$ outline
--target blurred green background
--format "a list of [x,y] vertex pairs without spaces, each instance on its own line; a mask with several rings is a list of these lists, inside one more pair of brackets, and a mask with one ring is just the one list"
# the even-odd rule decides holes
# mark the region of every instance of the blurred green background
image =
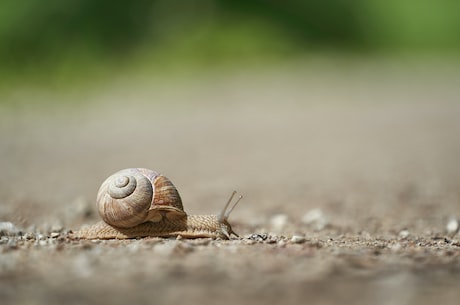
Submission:
[[41,86],[63,87],[110,78],[116,73],[128,73],[132,71],[144,71],[148,73],[166,74],[210,68],[250,64],[256,65],[282,61],[324,52],[336,56],[364,56],[434,54],[438,56],[455,56],[460,50],[460,2],[444,0],[435,1],[417,0],[376,0],[272,1],[234,1],[217,0],[195,1],[159,0],[116,1],[72,0],[25,1],[5,0],[0,2],[0,90],[6,90],[29,83]]

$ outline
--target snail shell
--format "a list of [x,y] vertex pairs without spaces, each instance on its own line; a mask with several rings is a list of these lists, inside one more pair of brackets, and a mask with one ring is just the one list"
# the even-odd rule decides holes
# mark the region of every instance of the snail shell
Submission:
[[97,195],[97,207],[100,217],[107,223],[115,227],[124,228],[130,228],[147,221],[156,222],[161,221],[165,216],[171,219],[175,217],[180,217],[185,215],[181,198],[176,188],[169,179],[152,170],[141,168],[131,168],[122,170],[108,177],[102,184]]
[[122,170],[110,176],[102,183],[97,196],[97,209],[103,221],[91,226],[85,226],[71,234],[71,238],[86,239],[117,239],[147,237],[172,237],[197,238],[204,237],[230,239],[231,235],[239,236],[233,231],[228,219],[230,214],[242,197],[241,195],[231,207],[230,205],[237,191],[234,191],[221,211],[216,215],[187,215],[183,209],[181,197],[175,187],[169,179],[154,171],[143,168],[132,168]]

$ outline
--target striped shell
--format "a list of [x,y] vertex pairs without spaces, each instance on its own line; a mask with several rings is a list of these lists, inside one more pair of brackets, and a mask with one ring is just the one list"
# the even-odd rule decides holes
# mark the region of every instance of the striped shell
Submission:
[[97,198],[97,205],[98,211],[102,219],[111,226],[122,228],[129,228],[148,221],[155,222],[161,221],[165,216],[171,219],[185,217],[186,213],[183,210],[182,202],[179,194],[175,187],[169,179],[152,170],[141,168],[131,168],[122,170],[112,175],[105,180],[98,191]]

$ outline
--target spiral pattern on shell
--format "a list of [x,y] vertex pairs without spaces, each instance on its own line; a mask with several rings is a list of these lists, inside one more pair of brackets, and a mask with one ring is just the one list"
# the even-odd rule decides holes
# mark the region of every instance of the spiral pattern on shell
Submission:
[[107,178],[102,184],[98,192],[97,199],[97,205],[98,211],[101,217],[107,224],[120,228],[128,228],[133,227],[147,221],[151,221],[156,222],[161,220],[163,215],[160,211],[165,210],[161,207],[172,207],[175,214],[184,215],[182,202],[179,194],[177,190],[170,180],[156,172],[145,168],[130,168],[119,171]]
[[97,205],[98,211],[102,219],[107,223],[116,227],[125,228],[134,226],[144,222],[147,220],[149,210],[151,206],[154,192],[154,187],[152,184],[153,178],[159,175],[155,172],[146,174],[140,169],[126,169],[118,172],[107,178],[102,184],[98,192],[97,199]]

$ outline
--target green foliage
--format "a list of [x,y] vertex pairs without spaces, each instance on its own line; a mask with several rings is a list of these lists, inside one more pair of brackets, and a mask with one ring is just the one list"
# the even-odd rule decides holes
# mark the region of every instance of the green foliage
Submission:
[[372,1],[363,1],[362,10],[361,27],[363,34],[362,40],[369,46],[375,49],[387,49],[422,51],[431,51],[460,50],[460,18],[458,18],[460,11],[460,2],[448,0],[431,1],[427,0],[408,0],[404,1],[392,0],[376,0]]
[[0,76],[4,79],[30,77],[40,79],[47,75],[59,77],[71,74],[80,75],[95,75],[109,73],[114,65],[121,66],[142,60],[146,66],[162,64],[189,64],[210,65],[228,62],[277,58],[281,59],[306,52],[322,50],[372,52],[395,52],[408,50],[412,52],[458,52],[460,48],[460,2],[445,0],[434,1],[422,0],[350,0],[299,1],[227,0],[180,1],[176,0],[97,1],[91,0],[29,0],[25,1],[5,0],[0,2]]

